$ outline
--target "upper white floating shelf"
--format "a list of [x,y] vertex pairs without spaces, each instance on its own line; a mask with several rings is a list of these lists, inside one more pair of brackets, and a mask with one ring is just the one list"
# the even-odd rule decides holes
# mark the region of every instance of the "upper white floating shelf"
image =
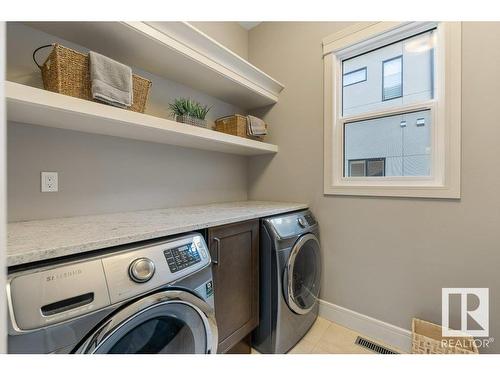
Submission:
[[204,128],[178,123],[174,121],[117,108],[20,84],[6,81],[5,86],[5,94],[7,105],[7,117],[9,121],[31,124],[77,131],[166,144],[198,149],[242,155],[251,155],[274,154],[279,150],[276,145],[235,136]]
[[285,88],[282,84],[188,23],[182,22],[29,22],[28,25],[45,32],[103,54],[123,63],[143,69],[152,73],[178,82],[245,109],[250,109],[277,103],[280,92]]

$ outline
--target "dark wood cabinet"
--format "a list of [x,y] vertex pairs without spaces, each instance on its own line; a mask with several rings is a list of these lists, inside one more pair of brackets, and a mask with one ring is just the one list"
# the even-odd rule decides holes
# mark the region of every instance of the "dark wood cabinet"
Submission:
[[246,338],[259,322],[259,278],[258,274],[259,260],[259,220],[252,220],[208,229],[208,238],[211,256],[215,291],[215,310],[218,328],[219,342],[218,353],[225,353]]

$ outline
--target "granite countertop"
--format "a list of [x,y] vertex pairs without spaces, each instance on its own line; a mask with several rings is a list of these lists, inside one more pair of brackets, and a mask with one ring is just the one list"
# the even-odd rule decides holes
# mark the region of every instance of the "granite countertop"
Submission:
[[7,265],[12,266],[71,255],[104,248],[167,236],[235,222],[269,216],[286,212],[308,208],[304,204],[292,203],[257,201],[235,202],[193,206],[85,216],[8,223]]

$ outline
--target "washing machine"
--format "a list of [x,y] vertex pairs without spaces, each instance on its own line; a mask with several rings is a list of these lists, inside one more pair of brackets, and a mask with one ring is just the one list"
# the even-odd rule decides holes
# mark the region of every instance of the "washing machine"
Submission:
[[260,234],[260,325],[253,333],[252,343],[255,348],[262,353],[285,353],[295,346],[311,327],[318,315],[318,301],[320,287],[321,261],[318,223],[310,211],[307,210],[261,219]]
[[75,258],[31,266],[11,271],[8,276],[7,293],[9,313],[8,353],[80,353],[84,354],[187,353],[217,353],[217,327],[214,312],[214,295],[210,256],[204,239],[199,233],[191,233],[186,235],[134,245],[124,246]]

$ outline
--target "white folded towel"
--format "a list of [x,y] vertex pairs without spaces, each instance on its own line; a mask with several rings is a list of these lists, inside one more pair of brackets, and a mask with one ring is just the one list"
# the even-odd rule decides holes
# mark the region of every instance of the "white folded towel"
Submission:
[[267,131],[266,124],[262,119],[249,115],[247,117],[247,133],[248,135],[257,136],[262,136],[267,135]]
[[111,105],[122,108],[126,108],[132,106],[133,102],[133,95],[132,72],[131,68],[127,66],[95,52],[90,51],[89,55],[90,61],[90,74],[92,98],[99,100]]

